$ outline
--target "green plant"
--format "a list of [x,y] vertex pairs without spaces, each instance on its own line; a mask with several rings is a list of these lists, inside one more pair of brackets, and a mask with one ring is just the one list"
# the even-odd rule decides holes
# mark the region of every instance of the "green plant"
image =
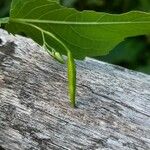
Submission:
[[69,90],[70,98],[72,107],[75,107],[76,80],[76,69],[74,59],[83,59],[88,56],[95,56],[106,55],[113,48],[127,37],[132,36],[150,34],[150,13],[143,12],[137,11],[133,11],[126,13],[118,15],[99,12],[89,11],[84,11],[80,12],[72,8],[67,8],[60,5],[58,0],[13,0],[12,3],[10,13],[10,17],[6,18],[0,19],[0,23],[6,24],[5,28],[12,33],[18,33],[23,32],[45,48],[52,56],[60,62],[64,63],[63,55],[68,56],[68,68]]

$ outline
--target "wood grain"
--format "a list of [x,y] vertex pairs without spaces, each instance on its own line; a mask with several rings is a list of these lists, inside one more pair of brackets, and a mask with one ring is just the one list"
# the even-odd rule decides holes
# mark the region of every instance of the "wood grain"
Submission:
[[85,61],[76,61],[77,67],[77,109],[70,108],[67,92],[67,80],[66,65],[61,64],[52,59],[42,48],[30,39],[19,36],[10,35],[5,31],[0,28],[0,37],[1,41],[0,46],[0,146],[6,150],[150,150],[150,76],[142,73],[136,72],[117,66],[87,58]]

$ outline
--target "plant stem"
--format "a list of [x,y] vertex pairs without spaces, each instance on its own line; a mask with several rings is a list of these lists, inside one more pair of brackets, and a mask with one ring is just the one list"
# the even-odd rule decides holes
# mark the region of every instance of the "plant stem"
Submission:
[[70,97],[71,106],[74,108],[76,105],[75,99],[76,93],[76,67],[74,59],[71,52],[68,52],[68,58],[67,62],[68,68],[68,89],[69,93],[68,93]]

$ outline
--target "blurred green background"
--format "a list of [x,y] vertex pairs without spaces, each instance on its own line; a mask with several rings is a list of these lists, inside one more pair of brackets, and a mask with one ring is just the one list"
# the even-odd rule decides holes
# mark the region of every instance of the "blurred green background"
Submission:
[[[106,56],[100,57],[96,57],[96,59],[104,61],[115,64],[134,70],[140,71],[145,73],[150,74],[150,35],[146,36],[142,35],[144,36],[132,37],[126,39],[118,45]],[[127,12],[133,10],[138,10],[150,12],[150,0],[60,0],[61,4],[66,6],[69,7],[73,7],[81,11],[84,10],[93,10],[103,12],[114,13],[118,13],[116,14]],[[0,17],[4,17],[10,15],[8,14],[11,1],[12,0],[0,0]]]

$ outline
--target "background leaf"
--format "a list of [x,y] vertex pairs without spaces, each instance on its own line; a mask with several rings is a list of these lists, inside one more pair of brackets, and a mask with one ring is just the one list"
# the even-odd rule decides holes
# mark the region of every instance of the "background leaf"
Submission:
[[9,11],[10,7],[11,0],[0,0],[0,18],[8,16]]

